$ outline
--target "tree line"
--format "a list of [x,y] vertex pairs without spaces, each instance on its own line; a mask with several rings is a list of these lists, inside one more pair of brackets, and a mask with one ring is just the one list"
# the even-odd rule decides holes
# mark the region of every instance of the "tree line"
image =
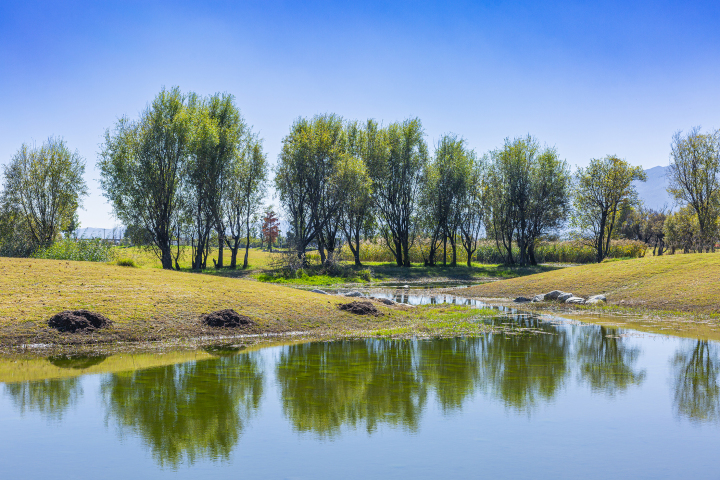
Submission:
[[[443,134],[430,151],[420,118],[383,125],[376,121],[347,120],[333,113],[307,118],[297,118],[284,138],[272,181],[289,226],[285,239],[301,261],[309,248],[317,248],[322,263],[334,261],[340,248],[347,244],[358,266],[363,238],[381,239],[399,266],[410,267],[410,247],[420,245],[425,265],[457,264],[458,249],[463,249],[469,266],[481,240],[492,240],[507,264],[536,265],[535,248],[541,240],[570,235],[595,249],[597,262],[607,257],[611,240],[620,236],[646,241],[662,254],[666,247],[674,250],[692,230],[692,248],[698,251],[714,250],[720,214],[720,133],[695,129],[672,137],[669,192],[683,208],[675,214],[646,210],[639,201],[633,182],[646,180],[643,170],[614,155],[591,159],[587,167],[572,172],[555,147],[547,146],[531,135],[506,139],[501,147],[479,155],[458,134]],[[177,268],[182,244],[192,246],[192,268],[205,269],[212,242],[220,249],[216,267],[225,267],[224,249],[230,250],[230,267],[237,267],[239,251],[244,247],[243,267],[247,267],[251,232],[267,190],[270,171],[261,140],[243,118],[232,94],[218,94],[204,97],[174,88],[161,91],[136,120],[124,116],[105,132],[98,160],[102,187],[117,217],[127,228],[127,236],[154,249],[165,269]],[[4,255],[26,255],[53,242],[61,233],[77,228],[77,210],[88,190],[83,180],[84,160],[60,139],[51,138],[40,147],[24,144],[5,168],[4,188],[0,202],[0,246]],[[270,236],[278,237],[275,223]]]

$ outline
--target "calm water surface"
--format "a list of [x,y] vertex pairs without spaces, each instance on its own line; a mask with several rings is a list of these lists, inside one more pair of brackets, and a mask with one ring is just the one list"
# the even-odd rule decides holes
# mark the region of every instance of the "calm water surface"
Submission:
[[501,315],[492,321],[536,328],[542,333],[516,335],[505,333],[480,337],[432,340],[379,340],[320,342],[268,348],[250,352],[210,348],[193,360],[151,368],[91,374],[117,358],[43,359],[49,370],[73,377],[0,384],[0,478],[365,478],[720,478],[720,350],[718,344],[561,321],[542,321],[532,316]]

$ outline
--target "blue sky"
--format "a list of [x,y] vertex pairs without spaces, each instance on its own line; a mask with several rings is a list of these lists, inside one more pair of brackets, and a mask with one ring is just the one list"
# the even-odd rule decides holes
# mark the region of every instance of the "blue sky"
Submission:
[[295,118],[331,111],[351,119],[374,118],[386,123],[416,115],[422,119],[431,146],[442,133],[458,133],[479,153],[501,146],[504,138],[530,133],[554,147],[572,165],[584,166],[592,158],[614,153],[646,168],[667,164],[672,133],[700,124],[705,129],[720,128],[720,2],[501,2],[276,2],[272,1],[228,2],[34,2],[0,1],[0,162],[6,163],[23,142],[41,142],[51,135],[61,136],[88,161],[86,176],[91,192],[79,217],[84,227],[111,227],[116,223],[97,185],[95,164],[103,132],[124,114],[134,118],[164,85],[204,94],[226,91],[235,95],[245,118],[261,134],[271,163],[275,164],[281,141]]

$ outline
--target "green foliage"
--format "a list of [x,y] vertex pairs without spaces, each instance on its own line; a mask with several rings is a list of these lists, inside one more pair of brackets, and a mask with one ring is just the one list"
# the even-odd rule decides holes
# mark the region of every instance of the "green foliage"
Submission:
[[[25,249],[36,247],[47,247],[57,238],[60,232],[74,227],[77,223],[76,211],[81,204],[81,198],[87,194],[87,188],[83,176],[85,168],[84,161],[77,152],[71,152],[63,139],[51,137],[39,148],[23,144],[5,168],[3,191],[1,201],[5,220],[15,224],[6,228],[30,243]],[[15,251],[24,249],[13,246],[9,249]],[[14,239],[6,237],[8,243],[13,243]]]
[[601,159],[592,159],[588,167],[579,169],[576,175],[573,204],[574,208],[573,226],[578,229],[577,236],[596,250],[596,261],[600,262],[608,255],[611,239],[617,236],[616,226],[624,209],[638,204],[637,192],[632,182],[636,180],[646,181],[646,176],[641,167],[633,167],[628,162],[613,155],[609,155]]
[[505,263],[511,264],[516,261],[512,244],[517,243],[518,251],[517,261],[521,265],[536,264],[535,247],[540,238],[560,228],[566,221],[569,199],[570,175],[567,163],[560,159],[556,149],[547,147],[542,148],[536,138],[529,136],[511,140],[507,139],[503,148],[491,152],[490,157],[491,161],[486,179],[487,201],[489,217],[487,222],[489,233],[495,238],[499,248],[506,256]]
[[107,129],[98,164],[101,174],[101,185],[118,218],[126,225],[138,225],[151,235],[153,244],[159,252],[163,268],[172,269],[171,243],[174,232],[177,228],[182,207],[181,176],[187,164],[192,139],[193,119],[186,106],[186,96],[176,87],[169,91],[163,89],[136,121],[131,121],[126,117],[120,118],[113,130]]
[[468,197],[473,191],[474,174],[477,168],[475,152],[467,148],[464,140],[454,135],[444,135],[439,142],[432,161],[426,166],[423,177],[423,187],[420,196],[418,225],[424,236],[428,239],[424,262],[429,265],[435,265],[440,243],[445,240],[450,240],[451,258],[451,265],[457,265],[457,247],[458,233],[463,222],[470,221],[463,213]]
[[62,260],[84,261],[99,262],[108,262],[111,257],[110,253],[111,245],[102,239],[82,239],[76,240],[68,238],[64,238],[55,242],[48,247],[38,249],[32,256],[36,258]]
[[[692,206],[688,206],[682,208],[678,211],[669,215],[665,220],[663,230],[667,244],[671,253],[681,250],[685,253],[698,251],[702,251],[702,243],[703,245],[701,230],[699,225],[698,216]],[[714,239],[718,239],[718,233],[716,229]],[[706,239],[712,236],[706,234]]]
[[[322,230],[337,213],[344,199],[331,180],[336,172],[340,161],[345,154],[344,128],[342,118],[334,114],[317,115],[313,119],[300,118],[292,125],[290,133],[284,138],[275,179],[275,185],[294,235],[294,242],[299,254],[303,253],[311,241],[322,234]],[[337,222],[334,218],[335,228]]]
[[387,246],[393,254],[397,265],[409,267],[411,261],[409,252],[415,227],[414,223],[424,170],[429,158],[421,121],[417,117],[400,123],[390,124],[385,130],[379,129],[375,123],[372,129],[372,151],[367,156],[366,161],[369,174],[373,182],[373,203],[376,209],[379,227]]
[[718,224],[718,219],[720,212],[720,130],[705,134],[700,133],[699,127],[694,127],[686,136],[679,132],[674,135],[671,149],[671,161],[668,175],[669,183],[668,192],[679,202],[692,208],[695,214],[698,228],[697,240],[700,249],[707,249],[714,245]]

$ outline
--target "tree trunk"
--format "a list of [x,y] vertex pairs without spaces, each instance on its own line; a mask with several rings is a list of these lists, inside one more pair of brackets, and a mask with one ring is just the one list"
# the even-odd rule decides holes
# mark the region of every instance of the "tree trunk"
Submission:
[[411,265],[409,254],[409,239],[405,238],[402,245],[403,251],[402,249],[404,259],[403,260],[403,267],[409,268]]
[[355,235],[355,248],[353,252],[354,256],[354,260],[355,266],[359,266],[358,267],[362,266],[362,265],[360,261],[359,251],[360,239],[359,231],[357,231]]
[[173,268],[171,249],[169,244],[160,245],[161,253],[161,258],[162,268],[172,270]]
[[224,245],[225,241],[224,237],[224,233],[220,231],[218,231],[218,243],[219,241],[218,248],[219,248],[218,255],[218,259],[216,264],[215,267],[219,269],[219,268],[223,268],[224,255]]
[[443,238],[443,266],[446,266],[447,264],[447,235],[444,235]]
[[537,265],[537,262],[535,256],[535,241],[531,242],[530,243],[528,247],[528,253],[529,261],[531,265]]
[[454,234],[450,236],[450,239],[452,251],[451,267],[456,267],[457,265],[457,248],[455,235]]

